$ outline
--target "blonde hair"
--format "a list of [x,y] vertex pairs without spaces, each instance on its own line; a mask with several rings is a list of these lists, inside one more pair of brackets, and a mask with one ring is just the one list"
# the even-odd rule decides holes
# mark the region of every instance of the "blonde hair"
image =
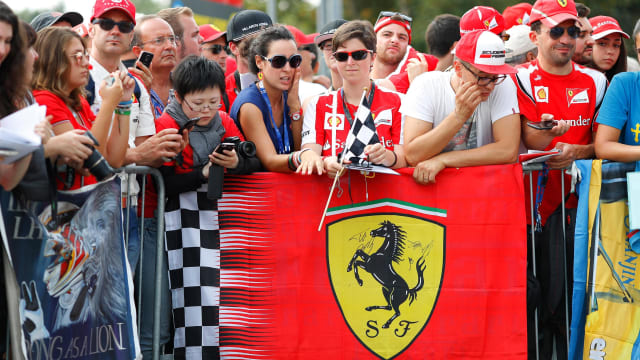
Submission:
[[76,110],[81,110],[81,98],[84,94],[84,87],[72,89],[70,95],[67,95],[65,90],[71,65],[71,59],[65,52],[66,48],[74,38],[79,40],[85,50],[84,43],[79,35],[70,29],[58,27],[49,27],[40,31],[34,47],[39,55],[38,59],[34,65],[34,73],[32,83],[33,90],[46,90],[58,96],[70,107]]

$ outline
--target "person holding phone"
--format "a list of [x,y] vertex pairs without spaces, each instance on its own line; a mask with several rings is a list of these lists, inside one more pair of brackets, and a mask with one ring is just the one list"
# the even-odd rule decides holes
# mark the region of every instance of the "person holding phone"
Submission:
[[404,132],[406,158],[408,163],[415,167],[413,178],[420,184],[435,183],[437,174],[446,167],[461,167],[512,163],[517,160],[520,132],[519,112],[515,84],[509,76],[517,71],[505,63],[505,46],[501,38],[491,31],[475,31],[463,35],[456,45],[454,62],[451,71],[426,73],[417,77],[411,85],[400,110],[406,117]]

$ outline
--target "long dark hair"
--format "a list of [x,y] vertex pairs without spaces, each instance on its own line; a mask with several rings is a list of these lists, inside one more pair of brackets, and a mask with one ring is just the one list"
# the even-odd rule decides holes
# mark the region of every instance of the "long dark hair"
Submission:
[[278,25],[269,28],[260,33],[253,41],[250,48],[248,62],[250,70],[255,74],[258,74],[259,70],[256,63],[255,56],[267,56],[271,43],[280,40],[290,40],[295,42],[293,35],[283,26]]
[[604,73],[610,83],[612,79],[616,74],[627,71],[627,57],[625,43],[624,38],[620,35],[621,40],[621,44],[620,51],[618,58],[614,65],[608,70]]
[[0,22],[4,22],[11,26],[12,30],[11,48],[9,53],[0,65],[0,117],[3,117],[17,110],[24,97],[27,92],[28,86],[25,82],[25,66],[26,46],[24,32],[19,22],[18,18],[11,9],[2,1],[0,1]]

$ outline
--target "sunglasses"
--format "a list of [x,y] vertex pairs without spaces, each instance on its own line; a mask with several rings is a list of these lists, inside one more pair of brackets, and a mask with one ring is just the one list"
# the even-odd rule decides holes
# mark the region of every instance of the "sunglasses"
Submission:
[[107,18],[99,18],[93,20],[91,24],[98,24],[102,30],[108,31],[113,30],[114,26],[118,26],[119,31],[122,33],[129,33],[133,30],[135,25],[131,22],[127,21],[123,21],[117,22],[111,19]]
[[224,51],[227,53],[229,52],[229,49],[227,45],[226,45],[215,44],[210,47],[206,48],[208,50],[214,55],[217,55]]
[[549,34],[552,39],[556,40],[563,36],[566,29],[566,33],[573,39],[576,39],[579,35],[581,30],[580,29],[580,28],[574,25],[566,28],[558,26],[554,27],[549,30]]
[[344,62],[348,60],[349,56],[351,56],[352,57],[354,61],[360,61],[366,59],[369,53],[373,53],[372,52],[371,50],[357,50],[355,51],[350,52],[342,51],[334,52],[333,54],[335,58],[338,62]]
[[302,61],[302,56],[299,54],[295,54],[288,58],[283,55],[276,55],[270,58],[264,56],[260,56],[265,60],[269,61],[272,67],[276,69],[283,68],[288,62],[291,68],[298,68]]
[[382,11],[381,11],[376,21],[376,24],[381,18],[388,17],[392,17],[396,16],[399,17],[410,25],[412,24],[412,18],[404,14],[398,12]]

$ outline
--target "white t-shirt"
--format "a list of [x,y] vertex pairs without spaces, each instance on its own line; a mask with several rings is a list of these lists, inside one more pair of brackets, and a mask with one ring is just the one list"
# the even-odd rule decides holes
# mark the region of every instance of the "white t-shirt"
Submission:
[[[415,78],[402,102],[400,110],[404,116],[408,116],[432,123],[435,129],[455,108],[455,93],[451,85],[452,71],[446,72],[433,71],[422,74]],[[493,143],[492,123],[506,116],[519,113],[516,87],[511,78],[507,77],[504,81],[495,87],[487,100],[479,104],[476,110],[477,120],[476,128],[477,134],[477,147]]]
[[321,85],[316,83],[305,81],[301,79],[299,81],[299,100],[302,105],[306,99],[312,96],[318,95],[326,93],[328,89]]

